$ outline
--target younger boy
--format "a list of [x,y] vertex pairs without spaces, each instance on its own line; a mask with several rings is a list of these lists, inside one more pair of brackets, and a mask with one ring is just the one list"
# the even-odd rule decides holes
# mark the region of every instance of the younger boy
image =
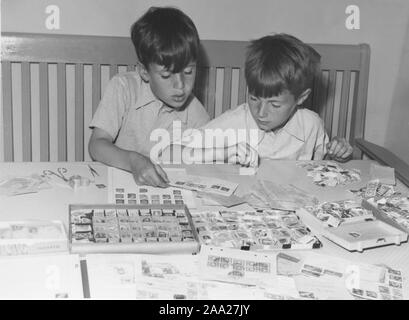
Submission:
[[[335,138],[330,142],[323,126],[323,122],[316,113],[301,106],[311,93],[314,76],[319,70],[320,56],[313,48],[294,37],[286,34],[279,34],[263,37],[250,43],[247,54],[245,65],[245,76],[249,91],[248,102],[224,113],[204,126],[199,130],[191,130],[185,133],[179,142],[183,147],[182,155],[191,161],[198,162],[226,161],[249,166],[257,166],[259,157],[263,159],[319,160],[327,156],[339,161],[346,161],[352,155],[352,148],[345,139]],[[163,152],[163,159],[167,160],[175,153],[182,152],[174,145]],[[240,134],[240,130],[245,130],[245,134]]]
[[173,121],[179,121],[182,129],[197,128],[203,125],[209,121],[209,117],[203,106],[192,93],[196,74],[196,63],[198,58],[200,41],[196,28],[191,19],[178,9],[166,7],[162,8],[152,7],[131,27],[131,36],[138,58],[137,71],[120,74],[111,79],[90,125],[93,130],[89,143],[89,151],[92,158],[108,165],[117,167],[133,173],[136,183],[162,187],[166,187],[168,180],[166,174],[161,167],[149,158],[150,150],[154,143],[151,138],[151,133],[156,129],[165,129],[172,133]]

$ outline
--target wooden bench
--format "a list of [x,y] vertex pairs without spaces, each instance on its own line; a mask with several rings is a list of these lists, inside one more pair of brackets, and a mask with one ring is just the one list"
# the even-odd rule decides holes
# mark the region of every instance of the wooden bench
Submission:
[[[2,135],[0,161],[76,161],[89,160],[87,145],[90,133],[88,124],[97,107],[105,85],[109,79],[119,71],[135,70],[136,55],[130,39],[125,37],[114,37],[13,33],[2,33]],[[370,53],[369,45],[311,44],[322,55],[322,71],[320,76],[316,78],[312,95],[305,105],[317,111],[324,120],[329,135],[346,137],[354,147],[354,158],[362,158],[360,147],[373,158],[377,158],[376,152],[368,151],[368,145],[364,146],[364,136]],[[202,40],[203,49],[200,60],[195,88],[195,94],[213,117],[244,102],[247,94],[244,76],[244,59],[247,41],[228,41]],[[381,161],[386,164],[391,164],[387,161]],[[356,144],[356,138],[360,143]]]

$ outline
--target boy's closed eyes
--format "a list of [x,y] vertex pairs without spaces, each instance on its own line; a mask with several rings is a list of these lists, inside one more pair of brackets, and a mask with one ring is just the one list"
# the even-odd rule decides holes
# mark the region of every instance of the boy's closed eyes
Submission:
[[[161,67],[162,69],[160,72],[161,77],[164,79],[169,79],[172,75],[174,73],[164,66],[158,66],[159,70]],[[188,67],[184,68],[183,73],[186,75],[192,75],[196,68],[196,66],[194,65],[189,65]]]
[[284,126],[294,113],[298,105],[301,105],[308,96],[311,89],[308,89],[297,98],[287,90],[278,95],[267,98],[258,97],[250,94],[248,101],[250,111],[259,128],[264,131],[274,131]]

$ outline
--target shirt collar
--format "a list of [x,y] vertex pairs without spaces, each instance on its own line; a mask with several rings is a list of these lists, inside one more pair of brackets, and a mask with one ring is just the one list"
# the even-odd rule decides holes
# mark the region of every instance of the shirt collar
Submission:
[[304,127],[304,122],[302,116],[302,112],[299,112],[298,106],[297,109],[293,115],[286,124],[283,128],[283,130],[297,139],[303,142],[305,142]]
[[150,87],[149,83],[145,82],[141,79],[141,87],[140,94],[135,104],[135,108],[138,109],[147,105],[153,102],[158,102],[162,105],[163,103],[155,97]]
[[264,137],[266,133],[265,131],[261,130],[260,129],[257,124],[252,115],[248,104],[246,102],[245,106],[246,112],[245,122],[246,120],[246,128],[252,130],[258,130],[258,143],[260,143]]
[[162,103],[162,105],[159,110],[159,113],[165,113],[174,114],[181,122],[186,124],[188,119],[188,112],[187,110],[189,106],[188,104],[183,110],[179,111],[176,110]]

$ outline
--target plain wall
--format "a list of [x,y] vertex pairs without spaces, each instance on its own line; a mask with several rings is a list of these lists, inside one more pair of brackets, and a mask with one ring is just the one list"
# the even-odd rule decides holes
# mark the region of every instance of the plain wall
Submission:
[[[94,35],[128,36],[130,26],[150,5],[171,5],[179,7],[189,15],[195,22],[202,39],[233,40],[246,40],[253,39],[272,32],[284,32],[292,34],[309,43],[340,43],[347,44],[368,43],[371,48],[371,58],[365,136],[370,141],[387,147],[409,162],[409,11],[409,1],[405,0],[308,0],[177,0],[169,1],[124,0],[2,0],[2,31],[17,32],[52,33]],[[60,9],[60,30],[48,30],[45,26],[45,7],[50,4],[57,5]],[[360,10],[360,30],[347,30],[345,26],[346,15],[345,10],[349,4],[356,4]]]

